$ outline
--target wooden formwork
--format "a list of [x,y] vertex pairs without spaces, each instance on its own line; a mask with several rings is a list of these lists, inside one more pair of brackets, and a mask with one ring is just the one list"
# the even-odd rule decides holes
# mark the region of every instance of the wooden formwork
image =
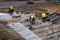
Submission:
[[54,6],[47,9],[53,10],[60,11],[60,6]]
[[13,23],[20,21],[20,18],[12,18],[14,19],[10,19],[2,20],[2,22],[6,24]]

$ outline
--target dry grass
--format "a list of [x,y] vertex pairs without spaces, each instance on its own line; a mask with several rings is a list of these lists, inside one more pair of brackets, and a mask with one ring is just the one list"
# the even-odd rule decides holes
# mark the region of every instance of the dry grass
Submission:
[[4,29],[3,28],[1,29],[0,27],[0,40],[4,40],[2,39],[6,40],[10,40],[8,39],[13,40],[12,36]]

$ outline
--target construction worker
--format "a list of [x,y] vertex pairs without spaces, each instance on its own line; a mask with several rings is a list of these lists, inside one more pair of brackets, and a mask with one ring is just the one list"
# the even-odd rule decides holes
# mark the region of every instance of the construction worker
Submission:
[[31,24],[35,24],[35,16],[31,15],[33,16],[30,16],[30,20]]
[[44,11],[41,15],[42,16],[42,20],[44,23],[47,19],[47,15]]
[[14,7],[13,6],[9,6],[9,11],[7,11],[11,14],[9,15],[12,15],[14,11]]

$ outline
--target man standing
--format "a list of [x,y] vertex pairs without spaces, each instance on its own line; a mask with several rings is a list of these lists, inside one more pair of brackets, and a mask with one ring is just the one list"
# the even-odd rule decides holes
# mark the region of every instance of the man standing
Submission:
[[47,19],[47,15],[44,11],[41,16],[42,16],[42,20],[44,23]]
[[7,11],[11,14],[9,15],[12,15],[14,11],[14,7],[13,6],[9,6],[9,11]]

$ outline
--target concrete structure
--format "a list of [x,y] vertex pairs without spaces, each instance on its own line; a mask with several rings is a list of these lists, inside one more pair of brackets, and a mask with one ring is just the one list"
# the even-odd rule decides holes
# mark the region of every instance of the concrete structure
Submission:
[[24,24],[18,23],[11,23],[9,24],[8,25],[8,26],[18,33],[20,36],[26,40],[43,40],[40,38],[35,34],[23,25]]

